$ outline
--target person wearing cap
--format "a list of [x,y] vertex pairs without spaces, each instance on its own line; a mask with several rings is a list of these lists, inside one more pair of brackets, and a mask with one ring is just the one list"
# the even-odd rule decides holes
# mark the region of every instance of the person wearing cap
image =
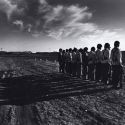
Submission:
[[120,42],[119,41],[115,41],[114,43],[114,47],[111,51],[111,57],[112,71],[112,82],[113,88],[117,89],[119,84],[120,84],[120,88],[122,88],[122,70],[123,72],[122,67],[122,54],[119,48],[120,44]]

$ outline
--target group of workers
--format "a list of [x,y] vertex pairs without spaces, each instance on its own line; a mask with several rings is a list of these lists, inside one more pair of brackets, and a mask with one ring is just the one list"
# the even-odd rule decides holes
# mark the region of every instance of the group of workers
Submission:
[[115,88],[117,89],[118,87],[122,88],[122,76],[123,72],[122,61],[122,54],[119,48],[120,44],[120,42],[119,41],[115,41],[114,43],[114,47],[110,52],[110,48],[111,48],[109,43],[105,43],[104,45],[104,49],[102,51],[102,45],[100,44],[97,45],[97,50],[95,47],[91,47],[91,51],[89,52],[88,53],[88,49],[86,46],[84,49],[80,48],[82,49],[73,48],[75,49],[69,48],[71,49],[62,50],[60,47],[58,55],[59,68],[59,72],[65,73],[70,75],[72,76],[76,76],[83,79],[87,80],[87,79],[92,81],[101,82],[107,85],[108,84],[112,84],[114,89]]

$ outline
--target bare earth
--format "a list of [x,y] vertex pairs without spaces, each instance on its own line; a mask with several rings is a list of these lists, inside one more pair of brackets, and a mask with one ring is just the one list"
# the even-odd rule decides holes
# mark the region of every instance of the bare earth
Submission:
[[113,90],[110,85],[106,86],[100,83],[92,83],[88,81],[84,81],[80,79],[67,76],[63,74],[60,74],[57,72],[58,68],[58,64],[47,61],[38,60],[22,58],[0,58],[0,71],[10,71],[13,78],[10,78],[0,81],[0,125],[125,125],[125,93],[124,88],[119,90]]

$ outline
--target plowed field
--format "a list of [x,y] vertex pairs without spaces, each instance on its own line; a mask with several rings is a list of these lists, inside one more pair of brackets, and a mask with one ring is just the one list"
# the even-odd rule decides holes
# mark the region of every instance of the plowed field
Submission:
[[15,57],[17,58],[2,57],[0,60],[0,67],[1,75],[4,79],[0,79],[0,125],[125,125],[125,88],[117,90],[112,89],[111,85],[105,86],[104,84],[87,81],[74,77],[66,76],[68,75],[58,73],[58,64],[53,62],[31,59],[27,58]]

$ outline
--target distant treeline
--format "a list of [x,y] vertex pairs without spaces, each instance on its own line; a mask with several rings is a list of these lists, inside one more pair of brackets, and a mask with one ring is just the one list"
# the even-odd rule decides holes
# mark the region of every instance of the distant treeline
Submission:
[[[58,52],[39,52],[33,53],[29,51],[25,52],[7,52],[1,51],[0,53],[0,57],[9,57],[7,56],[12,57],[17,57],[30,58],[46,60],[51,61],[57,61],[58,56]],[[122,55],[123,59],[122,57],[123,61],[123,64],[125,64],[125,51],[122,51]]]

